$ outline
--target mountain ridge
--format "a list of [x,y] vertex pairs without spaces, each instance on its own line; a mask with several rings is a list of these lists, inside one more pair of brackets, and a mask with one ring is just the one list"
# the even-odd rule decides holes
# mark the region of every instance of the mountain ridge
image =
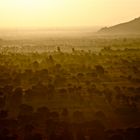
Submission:
[[104,34],[140,34],[140,17],[136,18],[133,20],[123,23],[118,24],[110,27],[105,27],[99,30],[97,33]]

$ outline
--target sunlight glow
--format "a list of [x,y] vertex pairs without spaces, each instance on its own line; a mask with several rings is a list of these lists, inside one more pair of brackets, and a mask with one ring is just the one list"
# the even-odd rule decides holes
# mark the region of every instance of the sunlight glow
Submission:
[[139,8],[140,3],[139,0],[123,0],[125,1],[119,0],[0,0],[0,27],[21,27],[25,26],[36,27],[69,26],[81,26],[108,25],[115,24],[126,21],[131,20],[134,18],[138,17],[140,12],[140,6]]

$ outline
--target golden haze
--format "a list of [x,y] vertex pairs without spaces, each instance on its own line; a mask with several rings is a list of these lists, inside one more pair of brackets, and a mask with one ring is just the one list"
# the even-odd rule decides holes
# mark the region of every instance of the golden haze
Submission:
[[85,0],[1,0],[0,3],[0,28],[7,27],[57,27],[78,26],[93,26],[97,25],[99,26],[101,25],[106,26],[120,23],[121,22],[127,21],[139,16],[140,10],[140,1],[138,0]]

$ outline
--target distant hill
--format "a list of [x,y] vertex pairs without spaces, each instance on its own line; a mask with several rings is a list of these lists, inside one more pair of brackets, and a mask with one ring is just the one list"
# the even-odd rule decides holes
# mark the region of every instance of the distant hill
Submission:
[[99,30],[98,33],[103,34],[140,34],[140,17],[138,18],[137,18],[131,21],[124,23],[119,24],[111,27],[106,27]]

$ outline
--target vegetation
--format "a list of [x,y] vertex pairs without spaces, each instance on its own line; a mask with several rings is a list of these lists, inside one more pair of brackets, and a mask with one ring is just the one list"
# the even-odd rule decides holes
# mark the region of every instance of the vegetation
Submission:
[[63,39],[49,40],[35,40],[30,41],[24,40],[10,41],[1,40],[0,61],[0,140],[72,140],[93,140],[97,139],[102,140],[138,140],[140,131],[140,49],[140,42],[139,38],[121,38],[117,37],[113,38],[96,38],[94,39],[90,38]]

